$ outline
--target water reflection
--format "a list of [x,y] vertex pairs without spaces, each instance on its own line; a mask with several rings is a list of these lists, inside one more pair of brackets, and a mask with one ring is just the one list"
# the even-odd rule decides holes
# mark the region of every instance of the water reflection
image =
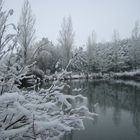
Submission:
[[[123,83],[118,83],[110,81],[73,81],[68,84],[70,84],[72,89],[70,94],[78,94],[79,92],[88,98],[88,106],[90,111],[98,113],[99,115],[93,122],[86,120],[84,121],[86,129],[83,131],[75,131],[70,134],[64,136],[64,140],[111,140],[109,139],[118,140],[125,140],[123,139],[132,140],[136,140],[140,139],[140,87],[132,85],[127,85]],[[78,92],[79,91],[73,91],[74,88],[81,88],[82,90]],[[97,102],[98,104],[96,107],[94,106]]]

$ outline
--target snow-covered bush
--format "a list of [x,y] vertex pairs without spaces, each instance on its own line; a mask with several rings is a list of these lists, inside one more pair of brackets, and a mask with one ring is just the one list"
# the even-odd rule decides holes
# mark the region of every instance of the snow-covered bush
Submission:
[[98,114],[90,113],[89,111],[87,107],[86,108],[87,102],[87,98],[86,98],[81,95],[71,96],[73,95],[68,95],[64,94],[61,92],[66,85],[61,81],[61,77],[65,74],[63,73],[57,77],[57,81],[54,81],[50,88],[46,89],[42,89],[38,92],[33,91],[27,92],[22,92],[6,93],[1,96],[0,97],[0,133],[1,139],[16,139],[14,140],[21,139],[40,139],[44,140],[55,139],[59,139],[63,134],[67,132],[71,132],[71,130],[77,130],[84,129],[84,127],[82,119],[85,118],[93,119],[93,116]]

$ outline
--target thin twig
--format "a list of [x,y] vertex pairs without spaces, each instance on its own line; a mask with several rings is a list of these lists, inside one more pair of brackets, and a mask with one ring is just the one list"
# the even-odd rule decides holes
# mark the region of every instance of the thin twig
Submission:
[[20,121],[24,118],[25,118],[25,115],[23,115],[23,116],[11,124],[6,127],[5,130],[6,130],[15,124]]

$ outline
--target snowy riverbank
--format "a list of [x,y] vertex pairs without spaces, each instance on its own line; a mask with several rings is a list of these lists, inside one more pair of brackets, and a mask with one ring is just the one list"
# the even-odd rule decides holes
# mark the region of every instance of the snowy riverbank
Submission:
[[128,80],[130,80],[139,81],[140,83],[140,70],[138,69],[139,70],[127,72],[115,73],[113,77],[114,77],[114,79]]
[[[93,73],[87,74],[89,73],[77,73],[79,74],[75,73],[69,72],[70,73],[66,75],[61,78],[61,80],[67,80],[82,79],[104,79],[102,80],[107,79],[115,79],[120,80],[118,79],[123,80],[129,80],[140,81],[140,70],[135,70],[137,71],[126,72],[112,73],[114,72],[106,73]],[[57,79],[57,75],[59,74],[55,74],[50,76],[45,76],[45,80],[47,81],[48,80],[55,80]]]

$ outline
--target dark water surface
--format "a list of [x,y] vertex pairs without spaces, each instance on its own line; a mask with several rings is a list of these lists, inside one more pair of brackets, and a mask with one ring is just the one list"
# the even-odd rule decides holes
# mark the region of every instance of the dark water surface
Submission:
[[[89,109],[91,112],[95,112],[100,115],[93,120],[95,121],[88,120],[84,120],[85,130],[78,131],[74,131],[70,134],[65,135],[63,139],[64,140],[140,140],[140,86],[138,83],[137,86],[129,84],[119,83],[108,81],[73,81],[69,83],[71,85],[71,89],[68,94],[76,94],[80,93],[88,98],[89,103],[88,104]],[[78,91],[73,91],[76,87],[77,89],[81,88],[81,91],[77,90]],[[98,103],[96,107],[95,106],[96,103]]]

